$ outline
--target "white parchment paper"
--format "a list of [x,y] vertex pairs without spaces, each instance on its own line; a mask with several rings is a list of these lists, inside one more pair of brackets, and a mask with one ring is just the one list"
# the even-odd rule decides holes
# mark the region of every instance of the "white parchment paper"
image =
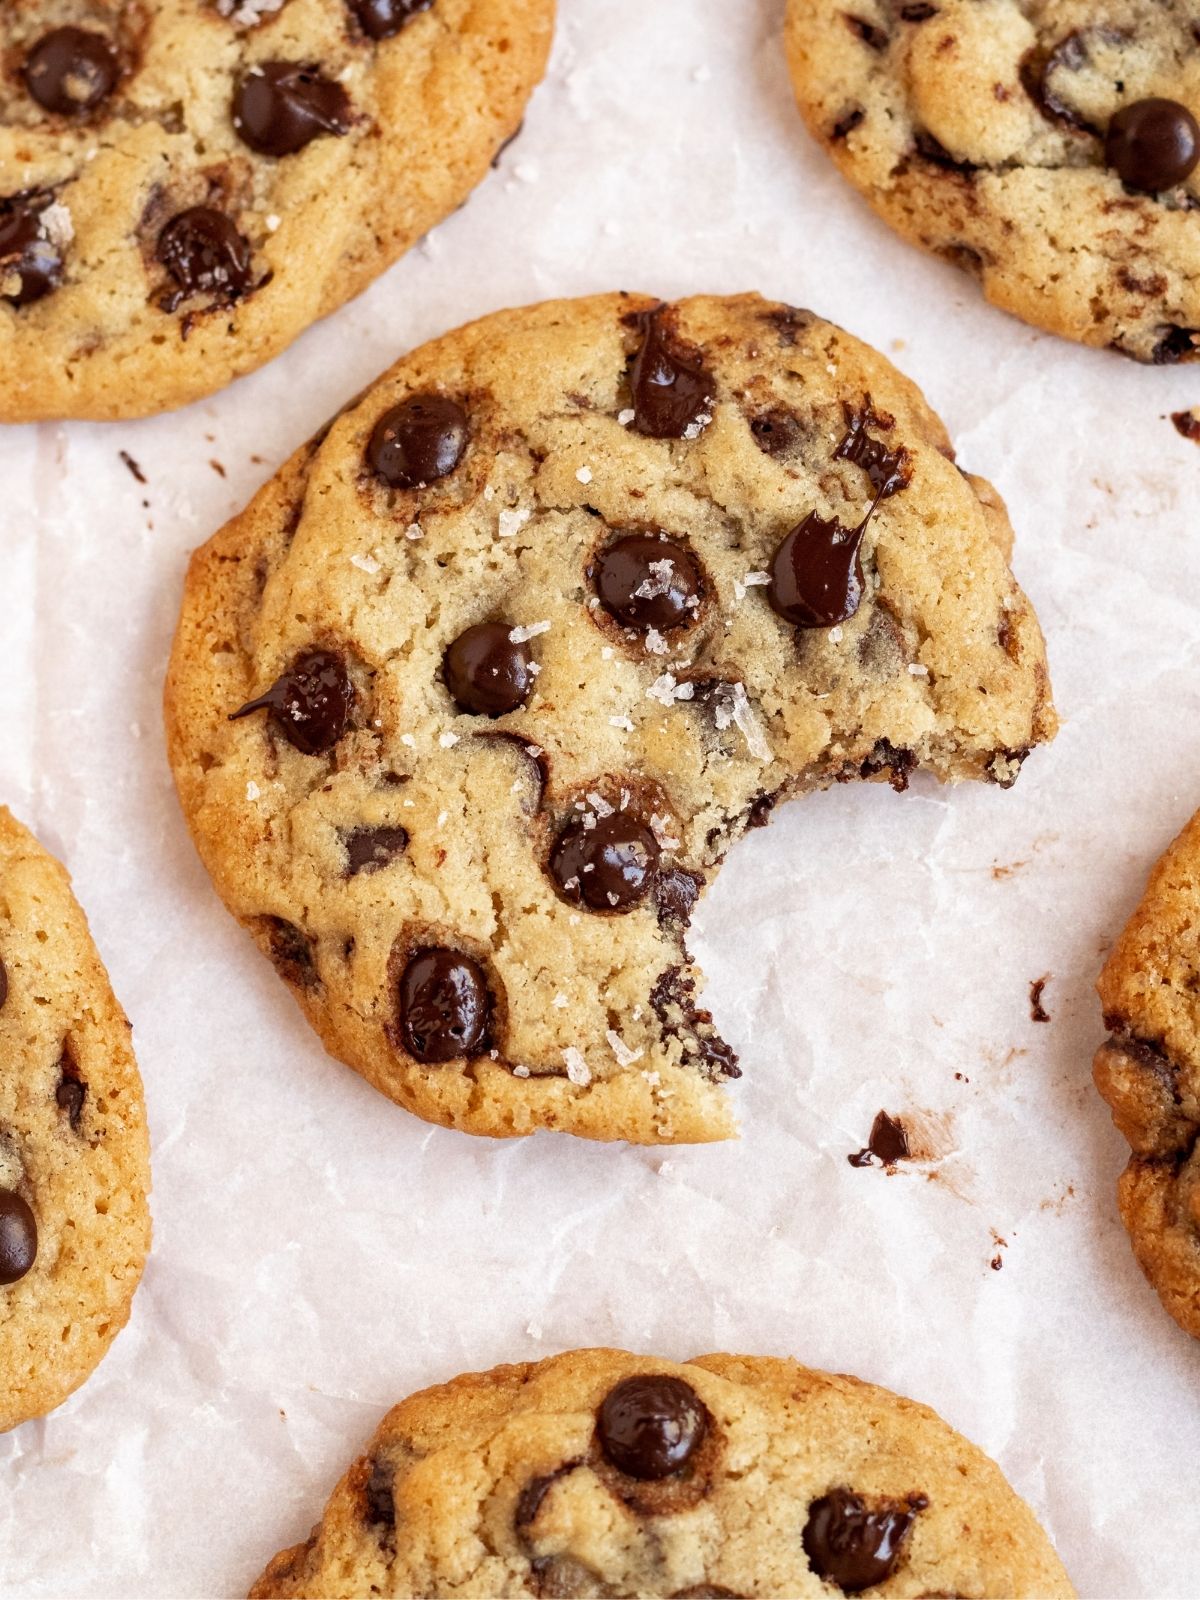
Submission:
[[[260,373],[188,411],[138,424],[0,430],[0,794],[70,866],[118,995],[133,1019],[153,1135],[155,1242],[130,1325],[90,1383],[52,1417],[0,1437],[0,1596],[239,1596],[275,1549],[305,1536],[334,1481],[391,1402],[456,1372],[596,1342],[682,1357],[712,1348],[785,1354],[873,1379],[928,1402],[997,1458],[1049,1527],[1085,1596],[1199,1594],[1200,1349],[1174,1327],[1139,1274],[1115,1211],[1114,1183],[1127,1154],[1089,1080],[1101,1028],[1093,978],[1159,852],[1200,802],[1200,454],[1165,418],[1200,399],[1200,368],[1151,371],[1041,335],[985,306],[966,278],[902,245],[840,181],[794,114],[779,44],[783,0],[564,0],[553,65],[520,138],[472,200],[361,298]],[[405,348],[498,306],[616,287],[676,294],[753,289],[817,309],[883,349],[926,390],[971,469],[994,478],[1015,513],[1018,571],[1044,622],[1064,731],[1030,761],[1015,790],[847,787],[797,803],[732,852],[695,934],[718,1020],[743,1055],[740,1144],[665,1152],[599,1147],[548,1135],[503,1146],[423,1126],[325,1055],[274,974],[219,905],[187,837],[164,759],[158,700],[186,559],[316,426]],[[848,1166],[879,1107],[933,1117],[943,1160],[892,1175]],[[1030,1021],[1029,984],[1044,974],[1048,1025]]]

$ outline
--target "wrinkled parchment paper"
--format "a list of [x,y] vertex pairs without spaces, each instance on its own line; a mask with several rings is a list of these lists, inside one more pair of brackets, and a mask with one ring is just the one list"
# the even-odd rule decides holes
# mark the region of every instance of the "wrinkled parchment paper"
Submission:
[[[1114,1185],[1126,1153],[1089,1081],[1101,1026],[1092,981],[1152,862],[1200,801],[1200,454],[1165,418],[1200,399],[1200,368],[1152,371],[1040,335],[984,305],[967,279],[902,245],[840,181],[794,114],[779,45],[783,0],[565,0],[553,62],[521,136],[470,203],[365,294],[266,369],[187,411],[138,424],[0,430],[0,793],[69,864],[118,995],[132,1017],[153,1132],[155,1245],[129,1326],[91,1382],[55,1415],[0,1437],[0,1596],[239,1596],[275,1549],[305,1536],[335,1479],[392,1401],[460,1371],[599,1342],[681,1357],[713,1349],[787,1354],[866,1377],[926,1401],[993,1455],[1045,1521],[1085,1596],[1190,1596],[1200,1592],[1195,1466],[1200,1439],[1200,1349],[1174,1328],[1137,1270],[1115,1210]],[[753,288],[818,310],[885,350],[926,389],[971,469],[995,479],[1018,525],[1016,566],[1044,621],[1064,731],[1012,790],[848,787],[796,803],[734,850],[703,909],[695,937],[719,1022],[743,1055],[740,1144],[656,1152],[541,1137],[503,1146],[423,1126],[322,1053],[282,985],[217,902],[187,837],[164,759],[158,699],[186,560],[311,431],[401,351],[489,309],[613,287],[679,294]],[[879,1109],[919,1114],[935,1161],[888,1174],[847,1165]],[[1044,1025],[1030,1020],[1029,983],[1047,974]]]

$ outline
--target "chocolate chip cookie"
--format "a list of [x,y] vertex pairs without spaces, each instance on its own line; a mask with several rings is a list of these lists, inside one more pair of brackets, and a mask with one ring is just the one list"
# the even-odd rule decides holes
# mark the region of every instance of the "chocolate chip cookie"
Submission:
[[91,1374],[126,1321],[150,1241],[148,1145],[141,1082],[130,1043],[128,1022],[116,1002],[65,871],[14,818],[0,806],[0,1432],[55,1408]]
[[926,1407],[855,1379],[814,1371],[787,1360],[711,1355],[680,1365],[612,1350],[586,1350],[458,1378],[395,1406],[340,1482],[308,1542],[276,1555],[252,1591],[253,1600],[290,1596],[513,1596],[812,1597],[871,1592],[958,1597],[1066,1597],[1075,1593],[1043,1530],[991,1461]]
[[809,129],[880,215],[904,236],[977,276],[988,299],[1035,325],[1088,344],[1110,346],[1141,361],[1164,364],[1200,358],[1200,16],[1191,0],[790,0],[785,32],[795,92]]
[[526,101],[543,70],[552,34],[554,0],[8,0],[0,43],[0,421],[134,417],[178,406],[218,389],[275,356],[308,325],[344,303],[464,200],[519,124]]
[[695,903],[732,843],[785,796],[866,777],[904,788],[914,769],[1007,785],[1054,725],[1040,628],[1006,565],[1012,531],[996,491],[957,468],[944,430],[913,387],[872,350],[811,314],[749,296],[661,304],[644,296],[612,295],[497,314],[410,354],[293,459],[246,510],[193,557],[165,697],[170,755],[187,820],[222,897],[272,960],[332,1052],[419,1116],[476,1133],[507,1137],[545,1127],[645,1142],[709,1140],[732,1132],[724,1085],[740,1072],[703,1008],[683,937]]
[[1111,1038],[1096,1052],[1094,1082],[1112,1109],[1114,1123],[1129,1142],[1133,1153],[1117,1187],[1120,1209],[1138,1261],[1169,1313],[1190,1335],[1200,1337],[1200,1025],[1200,813],[1185,828],[1153,870],[1145,894],[1110,955],[1097,985]]

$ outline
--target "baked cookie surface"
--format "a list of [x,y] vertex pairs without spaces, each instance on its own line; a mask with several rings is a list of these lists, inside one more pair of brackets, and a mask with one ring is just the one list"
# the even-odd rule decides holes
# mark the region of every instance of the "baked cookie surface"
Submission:
[[413,1396],[393,1409],[336,1488],[309,1541],[277,1555],[251,1592],[255,1600],[292,1596],[718,1596],[953,1595],[966,1599],[1070,1596],[1074,1591],[1045,1534],[992,1462],[924,1406],[851,1378],[814,1371],[787,1360],[711,1355],[680,1365],[609,1350],[585,1350],[463,1377]]
[[129,1039],[129,1025],[114,997],[65,871],[14,818],[0,806],[0,1432],[55,1408],[91,1374],[126,1321],[149,1245],[149,1155],[141,1082]]
[[787,53],[798,103],[811,132],[878,213],[906,238],[974,273],[989,300],[1037,326],[1088,344],[1113,347],[1141,361],[1165,364],[1200,357],[1200,12],[1187,0],[790,0],[786,26]]
[[707,1141],[733,1131],[724,1085],[737,1061],[695,999],[701,979],[683,944],[691,908],[731,844],[784,796],[852,779],[883,776],[902,789],[913,768],[1010,785],[1030,748],[1054,733],[1043,644],[1035,616],[1006,566],[1012,530],[995,490],[956,468],[944,430],[913,387],[871,349],[810,314],[748,296],[660,303],[614,294],[496,314],[412,353],[288,464],[247,509],[193,557],[166,689],[168,747],[186,817],[220,895],[278,967],[330,1051],[417,1115],[475,1133],[506,1136],[547,1128],[642,1142]]
[[1129,1141],[1133,1154],[1118,1186],[1119,1207],[1139,1264],[1177,1324],[1200,1339],[1200,1028],[1200,817],[1196,815],[1153,869],[1143,898],[1111,952],[1097,985],[1110,1038],[1096,1053],[1094,1081],[1111,1108],[1115,1124]]
[[553,30],[554,0],[6,0],[0,55],[0,421],[134,417],[185,404],[260,366],[315,321],[351,298],[466,197],[519,125],[525,103],[544,68]]

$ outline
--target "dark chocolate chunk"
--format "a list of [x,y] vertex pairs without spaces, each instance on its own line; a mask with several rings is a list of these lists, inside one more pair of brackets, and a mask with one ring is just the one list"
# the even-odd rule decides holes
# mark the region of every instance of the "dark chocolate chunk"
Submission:
[[344,835],[347,863],[345,875],[349,878],[362,873],[371,873],[382,869],[404,853],[409,841],[408,831],[400,826],[381,825],[353,829]]
[[120,74],[120,61],[116,50],[106,35],[75,26],[62,26],[43,35],[26,54],[21,70],[29,94],[44,109],[63,116],[82,117],[93,111],[112,93]]
[[371,1464],[363,1487],[365,1520],[369,1523],[391,1528],[395,1526],[395,1512],[392,1473],[385,1463],[375,1459]]
[[905,1503],[881,1501],[871,1509],[862,1497],[842,1487],[812,1502],[801,1540],[813,1572],[847,1594],[855,1594],[882,1582],[892,1574],[900,1561],[903,1544],[917,1515],[929,1502],[922,1496],[910,1497]]
[[442,947],[430,947],[414,952],[401,975],[398,991],[402,1042],[409,1053],[421,1062],[440,1063],[480,1052],[486,1038],[492,1002],[485,976],[479,964],[460,951]]
[[506,622],[486,622],[469,627],[450,644],[443,656],[443,672],[446,685],[459,708],[466,713],[496,717],[514,711],[525,704],[534,686],[533,657],[528,642],[512,640],[513,626]]
[[654,887],[654,896],[660,925],[681,930],[687,927],[703,886],[703,880],[697,874],[681,869],[658,873]]
[[696,615],[703,589],[699,564],[688,550],[675,541],[650,535],[632,534],[619,539],[600,554],[589,569],[599,597],[606,609],[627,627],[665,631],[690,624]]
[[[1160,337],[1152,352],[1151,360],[1153,365],[1171,365],[1200,359],[1200,328],[1189,328],[1177,325],[1164,325],[1159,329]],[[2,251],[0,251],[0,270],[2,270]]]
[[431,8],[434,0],[348,0],[350,8],[365,34],[373,40],[381,40],[394,36],[416,15]]
[[1149,193],[1159,193],[1186,181],[1200,162],[1200,125],[1187,107],[1166,98],[1152,97],[1131,103],[1118,111],[1110,121],[1105,144],[1106,161],[1129,188]]
[[771,564],[768,598],[773,609],[788,622],[800,628],[830,627],[848,620],[858,611],[865,589],[859,549],[867,525],[866,520],[854,530],[812,512],[781,541]]
[[186,299],[199,294],[212,296],[216,304],[228,304],[251,288],[251,247],[229,217],[211,207],[196,206],[179,213],[166,224],[159,236],[156,248],[157,259],[175,281],[177,288],[164,296],[160,303],[163,310],[170,312]]
[[871,482],[877,501],[887,498],[905,488],[910,481],[912,469],[909,453],[903,445],[890,450],[883,441],[871,436],[868,431],[872,426],[883,425],[872,409],[868,399],[861,412],[845,405],[847,431],[834,452],[835,459],[845,459],[862,468]]
[[87,1094],[88,1085],[82,1078],[68,1040],[63,1047],[58,1064],[59,1078],[55,1092],[56,1106],[66,1114],[72,1130],[78,1132]]
[[658,1481],[678,1473],[687,1465],[704,1439],[712,1419],[696,1392],[683,1380],[669,1375],[644,1375],[624,1379],[611,1390],[600,1407],[597,1420],[597,1437],[602,1452],[609,1462],[627,1476],[644,1481]]
[[18,307],[29,304],[49,294],[61,281],[63,261],[59,250],[42,231],[41,214],[51,202],[51,196],[41,193],[16,195],[0,201],[0,298]]
[[12,1284],[25,1276],[31,1269],[36,1258],[38,1239],[35,1215],[22,1197],[12,1191],[0,1190],[0,1285]]
[[873,1159],[890,1168],[909,1157],[911,1153],[907,1132],[902,1122],[891,1116],[884,1110],[880,1110],[874,1118],[867,1147],[846,1158],[854,1168],[873,1165]]
[[272,723],[296,749],[307,755],[324,754],[333,748],[347,730],[355,701],[354,687],[342,658],[330,651],[316,650],[300,656],[263,695],[251,700],[230,715],[229,720],[236,720],[263,709],[269,710]]
[[550,855],[549,868],[561,894],[572,903],[585,905],[591,910],[626,912],[642,900],[652,887],[661,851],[653,832],[633,813],[615,810],[605,817],[593,817],[590,812],[568,823],[559,836]]
[[344,135],[351,125],[351,103],[341,85],[323,75],[316,67],[288,61],[271,61],[252,65],[235,89],[232,107],[233,125],[243,142],[258,153],[279,158],[299,151],[322,134]]
[[316,987],[320,981],[312,942],[302,930],[286,919],[271,915],[259,919],[267,934],[269,956],[281,976],[295,987],[307,989]]
[[367,447],[367,464],[388,486],[405,489],[423,485],[446,476],[457,467],[465,451],[468,429],[466,412],[455,400],[435,393],[412,395],[386,412],[376,424]]
[[661,307],[639,315],[637,321],[642,337],[642,343],[634,362],[631,377],[635,428],[639,433],[656,438],[683,438],[693,427],[698,431],[711,406],[714,390],[712,378],[704,368],[697,353],[684,351],[670,338],[665,322],[666,308]]

